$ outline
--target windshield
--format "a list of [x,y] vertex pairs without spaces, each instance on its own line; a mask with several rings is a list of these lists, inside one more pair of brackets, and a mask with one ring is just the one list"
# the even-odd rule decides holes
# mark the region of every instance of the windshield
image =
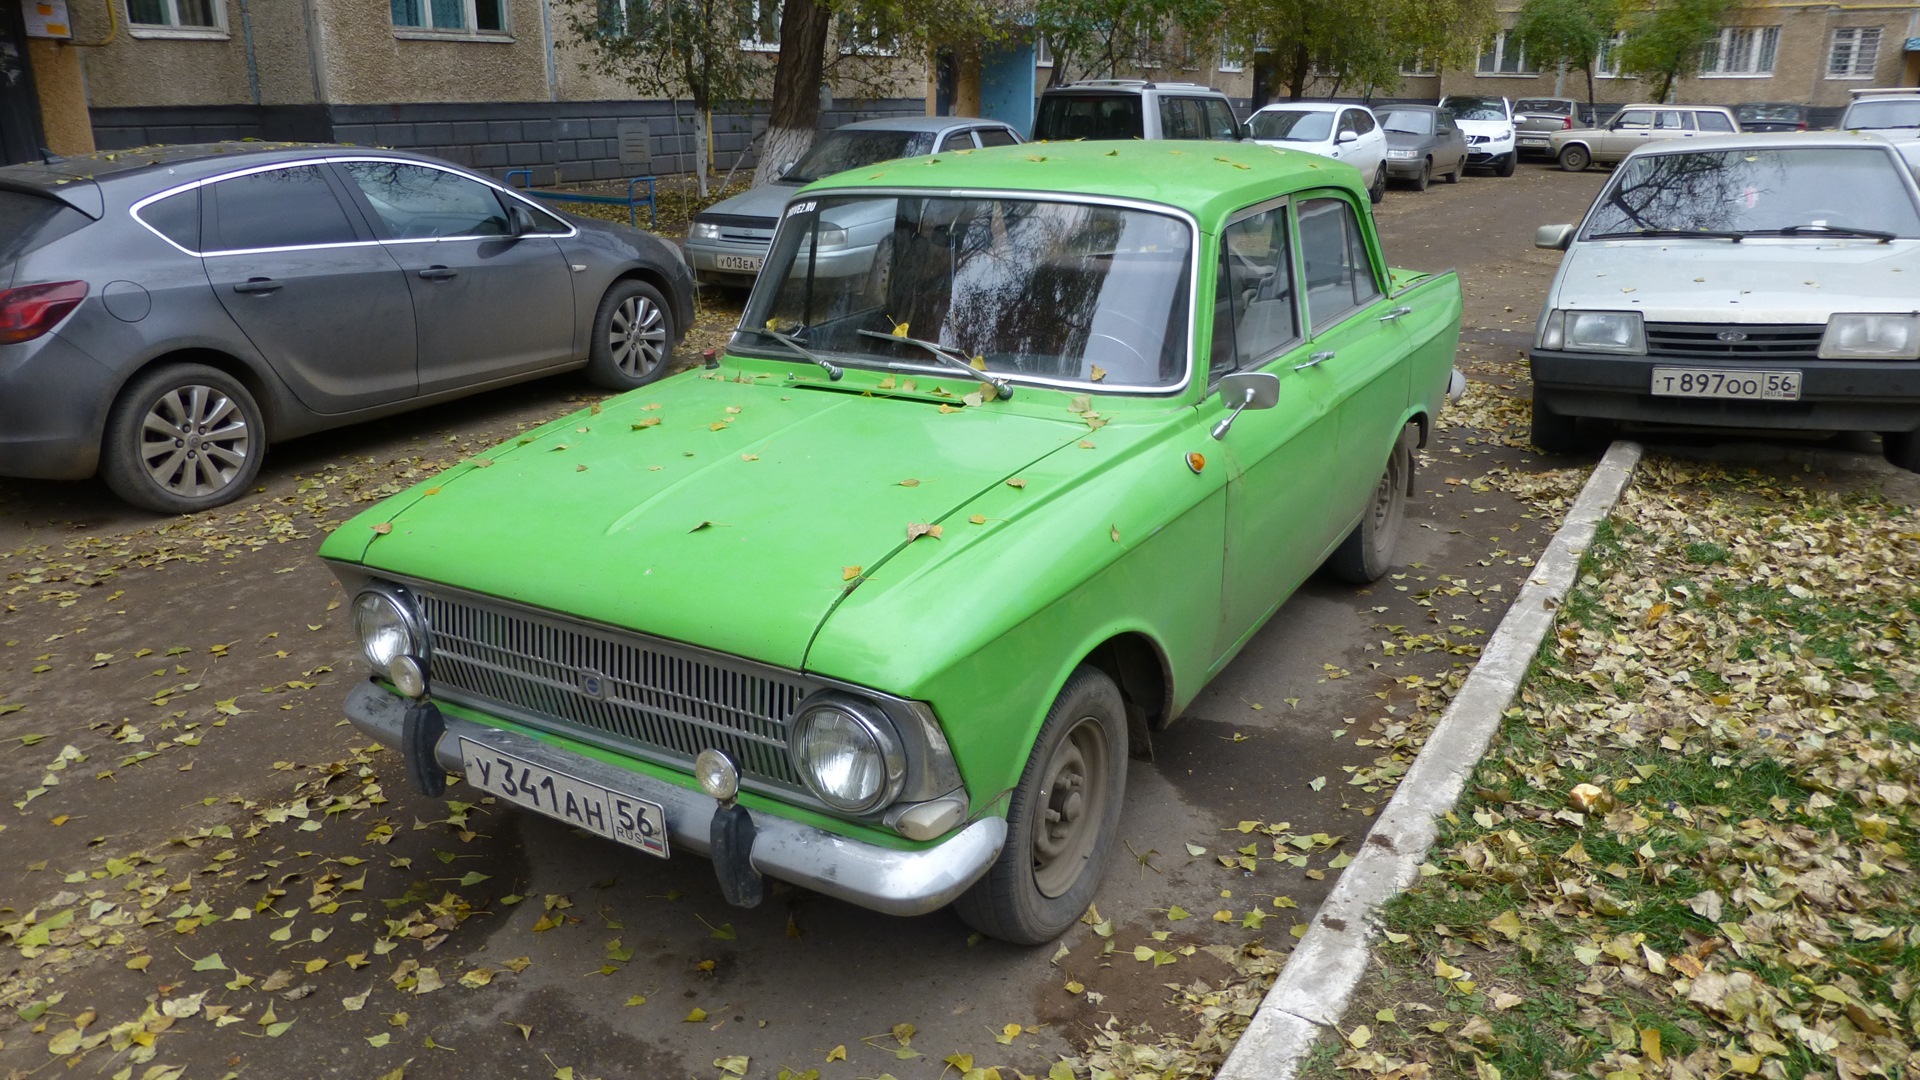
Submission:
[[1909,100],[1856,102],[1848,108],[1843,125],[1846,130],[1869,130],[1903,128],[1920,128],[1920,98]]
[[1760,149],[1648,155],[1631,159],[1622,165],[1589,214],[1581,237],[1649,230],[1670,230],[1751,233],[1806,226],[1876,230],[1904,238],[1920,237],[1920,216],[1894,157],[1881,147],[1856,148]]
[[1095,95],[1079,96],[1049,94],[1042,97],[1033,135],[1035,140],[1087,140],[1138,139],[1144,136],[1140,97],[1136,95]]
[[1423,111],[1401,110],[1393,110],[1385,113],[1381,120],[1381,125],[1386,131],[1410,134],[1430,134],[1433,130],[1433,115]]
[[1746,104],[1736,107],[1736,117],[1741,123],[1760,122],[1780,122],[1797,123],[1801,118],[1801,106],[1789,104]]
[[1509,119],[1503,99],[1495,98],[1461,97],[1450,96],[1443,101],[1442,106],[1453,110],[1457,119],[1468,121],[1504,121]]
[[985,372],[1014,378],[1114,388],[1160,388],[1181,384],[1188,370],[1191,228],[1167,215],[1123,208],[1011,198],[844,195],[807,200],[791,207],[749,300],[734,347],[786,357],[793,351],[758,330],[770,324],[817,355],[849,365],[952,373],[922,348],[889,337],[910,337],[938,343]]
[[846,170],[868,166],[886,160],[923,155],[931,152],[934,142],[933,133],[866,129],[856,130],[841,129],[826,134],[807,152],[783,178],[788,182],[805,183]]
[[1522,99],[1515,104],[1515,112],[1520,113],[1542,113],[1563,116],[1572,115],[1573,103],[1567,100],[1555,99]]
[[1251,138],[1311,142],[1324,142],[1331,132],[1334,116],[1328,112],[1293,110],[1262,110],[1254,114],[1248,121]]

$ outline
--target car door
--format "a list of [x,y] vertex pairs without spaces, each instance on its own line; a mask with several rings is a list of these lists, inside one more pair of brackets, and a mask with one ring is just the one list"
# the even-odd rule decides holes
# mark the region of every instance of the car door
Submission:
[[1374,264],[1363,228],[1363,213],[1342,190],[1299,196],[1295,202],[1299,252],[1307,315],[1311,365],[1302,372],[1314,384],[1338,419],[1336,452],[1321,466],[1332,480],[1327,514],[1330,526],[1340,533],[1356,519],[1374,489],[1405,412],[1410,390],[1410,375],[1404,359],[1411,347],[1407,335],[1392,324],[1408,313],[1385,303],[1385,268]]
[[1633,109],[1622,111],[1602,132],[1597,133],[1592,143],[1593,157],[1595,161],[1618,161],[1639,146],[1650,140],[1652,135],[1653,110]]
[[[1457,125],[1451,112],[1442,111],[1436,114],[1436,138],[1438,145],[1434,156],[1436,162],[1453,161],[1453,170],[1464,170],[1467,151],[1466,135]],[[1436,164],[1436,171],[1446,171]]]
[[[1328,466],[1337,451],[1338,432],[1326,381],[1301,366],[1309,363],[1286,198],[1252,206],[1235,215],[1222,231],[1216,277],[1214,334],[1211,342],[1210,381],[1238,371],[1269,372],[1279,380],[1279,400],[1275,408],[1243,412],[1215,445],[1227,467],[1227,548],[1223,570],[1223,596],[1215,649],[1216,663],[1223,662],[1316,567],[1328,542],[1332,471]],[[1206,406],[1224,416],[1232,404],[1215,395]]]
[[257,169],[206,184],[201,202],[203,265],[218,299],[249,340],[304,406],[320,414],[340,414],[405,399],[417,393],[418,380],[414,315],[404,272],[371,234],[322,164],[310,163]]
[[1694,136],[1693,114],[1682,110],[1663,109],[1656,112],[1654,127],[1651,139],[1690,138]]
[[524,235],[512,236],[505,197],[492,187],[456,172],[415,162],[385,159],[343,159],[335,162],[395,261],[406,271],[417,327],[421,395],[429,395],[574,361],[576,306],[570,266],[554,237],[572,233],[564,221],[536,207],[525,206],[537,229]]
[[1348,109],[1356,137],[1345,160],[1361,170],[1366,180],[1370,183],[1385,161],[1385,137],[1370,110],[1362,108]]

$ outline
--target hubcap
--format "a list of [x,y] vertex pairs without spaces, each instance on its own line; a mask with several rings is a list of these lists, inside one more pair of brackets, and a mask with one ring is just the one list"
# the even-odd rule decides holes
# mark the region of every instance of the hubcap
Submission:
[[634,296],[626,299],[614,311],[609,328],[609,349],[615,366],[626,375],[636,378],[650,374],[663,360],[667,334],[663,312],[645,296]]
[[245,466],[251,447],[251,432],[245,416],[234,401],[213,386],[191,385],[168,391],[153,403],[142,424],[140,459],[155,484],[171,494],[196,498],[218,492],[232,482]]
[[1032,823],[1033,874],[1036,886],[1045,897],[1056,898],[1069,891],[1080,878],[1095,850],[1109,795],[1107,780],[1108,746],[1103,726],[1094,717],[1082,717],[1055,747],[1042,772],[1043,782]]

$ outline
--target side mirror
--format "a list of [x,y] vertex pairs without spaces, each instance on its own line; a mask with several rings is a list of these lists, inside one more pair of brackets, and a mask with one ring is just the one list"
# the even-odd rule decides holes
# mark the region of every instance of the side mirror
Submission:
[[1576,228],[1571,224],[1555,224],[1537,227],[1534,241],[1536,248],[1547,250],[1568,250]]
[[792,171],[797,163],[796,161],[788,161],[781,165],[778,171],[778,176],[783,178],[789,175]]
[[1342,130],[1336,137],[1336,143],[1341,144],[1350,143],[1356,141],[1359,137],[1358,132],[1351,130]]
[[508,214],[509,235],[516,238],[538,231],[538,227],[530,212],[524,206],[514,205],[509,207]]
[[1238,372],[1224,377],[1217,386],[1224,403],[1232,406],[1232,412],[1217,423],[1210,432],[1214,439],[1223,439],[1240,413],[1249,408],[1257,410],[1273,408],[1278,404],[1280,383],[1278,375],[1266,372]]

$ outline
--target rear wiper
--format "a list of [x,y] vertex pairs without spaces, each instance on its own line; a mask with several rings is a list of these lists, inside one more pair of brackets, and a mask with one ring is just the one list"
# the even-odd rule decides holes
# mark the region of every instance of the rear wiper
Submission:
[[998,379],[972,366],[959,351],[931,341],[871,330],[861,329],[858,334],[883,340],[902,342],[920,347],[947,364],[980,381],[995,390],[997,397],[1010,400],[1013,395],[1012,382],[1003,378]]
[[1750,233],[1731,231],[1672,229],[1638,229],[1634,230],[1593,234],[1586,238],[1592,240],[1632,238],[1701,238],[1726,239],[1737,243]]
[[751,332],[764,334],[780,342],[822,368],[828,373],[830,381],[839,381],[843,375],[842,368],[813,352],[801,344],[793,337],[767,327],[751,328]]
[[1843,225],[1807,224],[1788,226],[1773,230],[1754,230],[1748,235],[1781,235],[1785,236],[1805,234],[1813,234],[1873,239],[1885,244],[1896,238],[1895,234],[1877,230],[1864,229]]

